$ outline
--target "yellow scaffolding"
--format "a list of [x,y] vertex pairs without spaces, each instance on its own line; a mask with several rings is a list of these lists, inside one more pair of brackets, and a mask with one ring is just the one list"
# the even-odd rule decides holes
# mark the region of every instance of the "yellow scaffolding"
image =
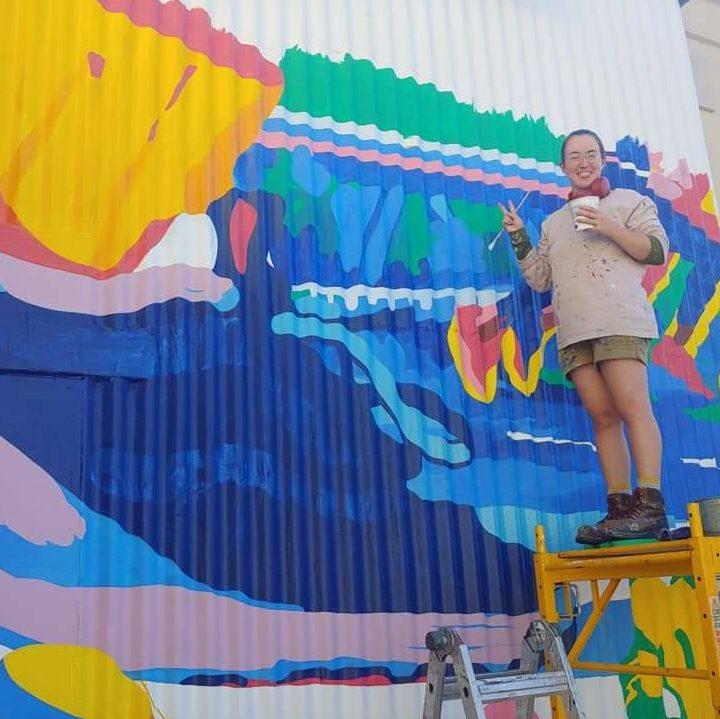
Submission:
[[[720,573],[720,537],[708,537],[704,535],[698,504],[692,503],[688,507],[690,539],[627,546],[552,553],[547,551],[543,526],[536,526],[537,552],[534,559],[537,595],[541,617],[551,623],[557,623],[562,619],[557,602],[557,588],[564,590],[564,607],[570,607],[571,583],[585,581],[590,582],[593,610],[567,655],[574,669],[600,672],[692,678],[709,682],[715,718],[720,719],[720,607],[717,578]],[[705,669],[676,668],[581,661],[580,655],[597,626],[621,580],[645,577],[668,577],[673,576],[692,576],[707,664]],[[561,704],[554,697],[551,701],[553,719],[566,719]],[[609,581],[601,593],[599,585],[600,581]]]

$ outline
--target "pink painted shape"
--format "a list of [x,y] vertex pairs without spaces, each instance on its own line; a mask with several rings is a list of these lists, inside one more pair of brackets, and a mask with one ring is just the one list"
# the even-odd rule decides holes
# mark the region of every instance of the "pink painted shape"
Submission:
[[100,54],[93,52],[88,52],[88,62],[91,75],[95,78],[101,78],[104,70],[105,62],[105,58]]
[[660,342],[654,347],[652,354],[652,362],[664,368],[673,376],[683,381],[690,390],[700,394],[707,399],[713,399],[715,395],[706,385],[702,377],[696,368],[694,360],[681,345],[677,344],[672,337],[664,336]]
[[555,183],[544,183],[537,180],[529,180],[516,176],[506,176],[499,173],[488,173],[479,169],[472,169],[438,160],[428,161],[418,158],[407,157],[395,152],[384,153],[378,150],[360,150],[354,147],[337,145],[330,141],[315,141],[306,137],[292,136],[280,131],[260,131],[257,141],[269,149],[279,149],[283,148],[291,150],[301,146],[307,147],[314,153],[330,153],[340,157],[353,157],[362,162],[371,162],[386,166],[397,166],[407,170],[420,170],[426,173],[440,173],[447,176],[460,177],[468,181],[481,182],[488,184],[498,184],[510,189],[519,189],[527,191],[536,191],[544,195],[565,197],[568,191],[566,187],[561,187]]
[[499,362],[500,356],[501,333],[498,325],[493,332],[491,327],[488,332],[489,336],[483,340],[480,327],[493,322],[498,323],[497,318],[498,314],[496,304],[482,307],[477,305],[457,306],[456,313],[461,343],[461,356],[463,363],[463,370],[467,377],[473,381],[482,393],[485,389],[485,379],[488,371]]
[[[177,667],[233,671],[266,668],[281,659],[290,661],[329,660],[339,656],[357,657],[379,662],[390,661],[427,662],[427,652],[421,639],[429,629],[441,625],[454,625],[468,644],[479,648],[472,651],[473,662],[505,664],[520,656],[523,637],[534,615],[439,614],[381,613],[355,614],[270,610],[252,606],[210,593],[160,585],[100,588],[62,587],[41,580],[17,578],[0,570],[0,626],[42,642],[94,646],[111,655],[126,672],[154,667]],[[222,625],[222,632],[208,630]]]
[[136,26],[153,28],[162,35],[179,38],[190,50],[202,53],[216,65],[233,69],[239,76],[257,79],[267,86],[283,85],[283,75],[279,67],[264,58],[255,46],[240,43],[233,34],[213,28],[210,17],[206,11],[200,8],[189,9],[178,0],[174,0],[164,3],[159,0],[97,0],[107,11],[124,13]]
[[[516,709],[514,700],[490,705],[484,708],[487,719],[515,719],[516,715]],[[531,719],[539,719],[538,714],[534,711]]]
[[720,242],[720,227],[717,217],[713,214],[705,212],[702,208],[702,202],[710,188],[709,177],[704,174],[692,175],[692,188],[683,190],[682,196],[672,201],[672,206],[675,211],[688,217],[691,224],[704,230],[708,237],[715,242]]
[[128,249],[115,267],[105,270],[99,270],[93,267],[76,263],[59,256],[40,243],[21,223],[11,208],[0,194],[0,253],[50,268],[83,275],[97,279],[105,279],[124,272],[132,272],[152,248],[158,244],[175,218],[175,216],[150,222],[136,243]]
[[59,486],[48,473],[6,440],[0,436],[0,525],[5,525],[27,541],[37,545],[51,544],[69,547],[75,539],[84,537],[86,527],[84,519],[68,502]]
[[148,133],[147,142],[151,142],[155,139],[159,123],[159,119],[155,119],[155,120],[152,124]]
[[540,317],[540,324],[543,331],[547,331],[551,329],[557,325],[557,321],[555,316],[551,305],[548,305],[541,310]]
[[[440,160],[426,161],[419,158],[406,157],[398,153],[375,150],[362,150],[348,146],[338,146],[330,141],[315,141],[306,137],[292,136],[280,131],[260,131],[257,142],[270,149],[294,149],[301,146],[307,147],[314,153],[328,153],[341,157],[353,157],[362,162],[370,162],[385,166],[401,167],[406,170],[420,170],[426,173],[437,173],[452,177],[460,177],[469,182],[480,182],[493,185],[500,185],[506,188],[537,192],[544,195],[566,198],[569,190],[556,184],[524,179],[518,176],[507,176],[496,173],[488,173],[478,169],[471,169]],[[703,229],[711,240],[720,242],[720,228],[716,217],[702,210],[701,204],[709,188],[707,175],[692,175],[693,187],[678,194],[678,182],[669,181],[666,177],[651,173],[648,185],[662,197],[671,200],[674,211],[688,218],[692,225]],[[675,175],[685,183],[685,175],[681,172]],[[618,162],[614,157],[608,160]]]
[[176,102],[187,83],[197,69],[197,66],[193,65],[188,65],[184,70],[182,77],[178,82],[168,103],[165,108],[166,111],[171,109]]
[[663,198],[671,200],[676,199],[682,195],[682,188],[675,182],[667,177],[662,166],[663,154],[660,150],[660,152],[649,152],[650,166],[650,174],[647,185],[651,189]]
[[149,305],[179,298],[194,302],[217,302],[234,285],[230,279],[216,276],[211,269],[191,267],[181,264],[164,267],[153,267],[140,271],[118,275],[102,280],[37,265],[0,253],[0,283],[9,294],[24,302],[53,310],[102,316],[111,314],[135,312]]
[[642,285],[647,294],[651,293],[659,281],[660,281],[667,271],[668,264],[676,253],[668,252],[665,261],[662,265],[648,266],[643,274]]
[[230,218],[230,243],[234,263],[239,273],[244,274],[247,269],[247,259],[250,240],[257,223],[257,210],[245,200],[239,199],[234,206]]
[[691,174],[687,160],[681,159],[675,170],[668,174],[668,179],[669,179],[679,184],[682,189],[687,190],[691,189],[694,184],[693,180],[695,176]]

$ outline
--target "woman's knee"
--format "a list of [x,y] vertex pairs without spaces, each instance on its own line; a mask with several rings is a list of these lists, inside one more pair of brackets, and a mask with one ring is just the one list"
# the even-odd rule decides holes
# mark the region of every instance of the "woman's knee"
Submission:
[[630,425],[637,423],[646,423],[654,421],[654,416],[651,404],[648,397],[636,395],[629,395],[616,402],[617,411],[621,419],[625,424]]
[[622,424],[622,419],[615,407],[609,406],[602,406],[598,407],[589,407],[587,409],[596,432],[599,432],[617,427]]

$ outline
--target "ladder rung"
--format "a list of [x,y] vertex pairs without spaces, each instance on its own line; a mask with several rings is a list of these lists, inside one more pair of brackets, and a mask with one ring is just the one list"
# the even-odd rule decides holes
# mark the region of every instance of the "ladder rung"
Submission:
[[[566,676],[563,672],[543,672],[543,673],[509,676],[477,675],[478,687],[483,702],[494,702],[519,697],[533,696],[538,697],[569,693],[569,688]],[[450,679],[445,682],[443,697],[447,699],[460,697],[460,687],[458,681],[454,679]]]

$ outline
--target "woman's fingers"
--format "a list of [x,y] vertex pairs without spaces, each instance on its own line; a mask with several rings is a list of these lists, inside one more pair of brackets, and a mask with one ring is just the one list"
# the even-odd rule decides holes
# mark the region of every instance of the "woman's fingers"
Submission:
[[503,224],[505,225],[519,223],[520,219],[512,203],[509,203],[509,209],[502,205],[502,203],[498,203],[498,207],[499,207],[503,214]]
[[590,218],[599,216],[599,211],[597,208],[590,206],[581,206],[577,208],[576,215],[581,215],[581,216]]

